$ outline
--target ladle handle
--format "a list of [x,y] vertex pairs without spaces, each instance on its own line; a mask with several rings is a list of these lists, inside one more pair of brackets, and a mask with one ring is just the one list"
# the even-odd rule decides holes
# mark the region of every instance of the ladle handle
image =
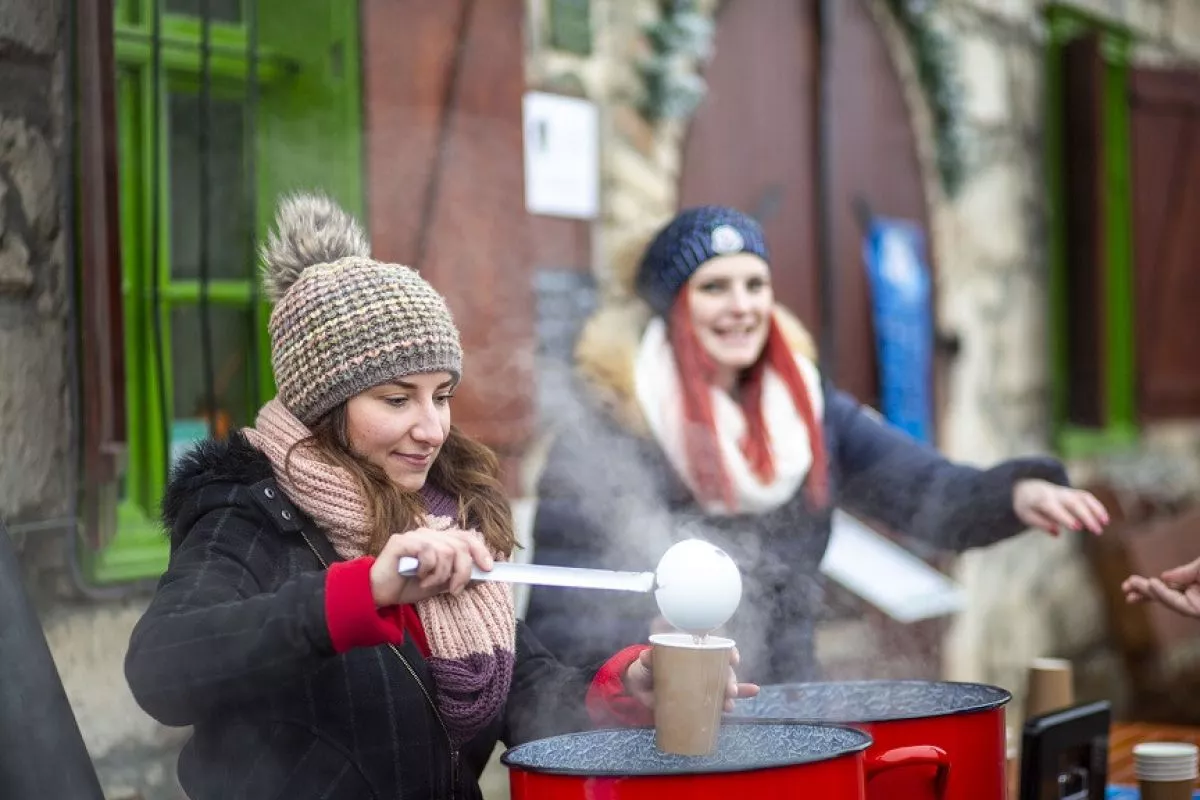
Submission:
[[868,758],[865,770],[868,782],[882,773],[905,767],[920,766],[934,766],[936,770],[934,781],[934,797],[938,800],[944,800],[951,766],[949,757],[943,749],[930,745],[916,745],[893,748],[873,757]]
[[[636,573],[584,568],[566,567],[508,562],[496,562],[491,571],[483,571],[476,567],[472,571],[472,580],[523,584],[638,592],[651,592],[654,588],[655,575],[651,572]],[[416,558],[406,556],[399,559],[398,569],[402,576],[416,575],[419,563]]]

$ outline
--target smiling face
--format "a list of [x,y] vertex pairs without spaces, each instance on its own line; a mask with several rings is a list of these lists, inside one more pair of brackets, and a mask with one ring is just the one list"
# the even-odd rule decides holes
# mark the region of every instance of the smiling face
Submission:
[[753,365],[762,353],[768,335],[774,299],[768,264],[758,256],[746,253],[739,253],[710,259],[692,274],[686,288],[693,327],[699,342],[719,367],[723,383],[732,386],[739,372]]
[[346,434],[353,451],[382,469],[396,485],[407,491],[415,492],[423,487],[429,471],[450,431],[450,400],[455,384],[454,376],[444,372],[408,376],[364,391],[346,402]]

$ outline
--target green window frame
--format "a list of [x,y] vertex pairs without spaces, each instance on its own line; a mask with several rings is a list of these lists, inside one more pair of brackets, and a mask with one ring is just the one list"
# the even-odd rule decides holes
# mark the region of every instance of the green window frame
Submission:
[[[1050,312],[1052,419],[1056,449],[1069,459],[1131,448],[1138,440],[1135,373],[1130,117],[1127,90],[1134,35],[1127,27],[1107,21],[1067,4],[1050,4],[1045,10],[1048,32],[1046,51],[1046,162],[1049,203],[1049,298]],[[1069,385],[1068,311],[1071,300],[1068,283],[1068,254],[1066,218],[1064,109],[1066,103],[1063,61],[1064,47],[1076,38],[1094,33],[1099,35],[1103,68],[1102,111],[1104,147],[1102,177],[1104,197],[1104,263],[1105,373],[1105,418],[1098,428],[1072,425],[1067,414]]]
[[[243,423],[253,422],[254,403],[274,396],[266,325],[270,307],[253,286],[258,274],[246,232],[244,271],[221,264],[220,275],[204,284],[193,274],[172,275],[172,222],[187,221],[187,204],[173,210],[172,150],[188,137],[171,138],[171,115],[196,99],[201,88],[203,27],[196,13],[204,0],[118,0],[114,11],[121,241],[129,455],[119,489],[115,535],[104,548],[83,554],[89,578],[100,585],[160,575],[167,563],[168,543],[157,514],[166,481],[172,441],[167,441],[177,422],[174,391],[182,367],[172,356],[172,337],[181,321],[172,312],[200,307],[202,295],[212,315],[240,315],[248,332],[234,335],[234,347],[244,347],[246,380],[258,376],[234,416]],[[361,218],[363,207],[363,156],[358,3],[336,0],[209,0],[209,108],[253,115],[253,126],[222,125],[215,113],[209,117],[210,139],[236,142],[240,153],[252,152],[253,174],[249,175],[254,201],[249,224],[261,241],[281,193],[302,188],[321,188]],[[155,1],[160,2],[158,64],[153,43]],[[196,435],[202,436],[213,428],[202,424]],[[244,21],[254,13],[254,33]],[[221,322],[213,319],[213,340]],[[159,134],[155,148],[155,111]],[[154,344],[158,333],[162,357]]]
[[582,56],[591,55],[592,49],[591,0],[548,0],[549,34],[551,46],[556,49]]

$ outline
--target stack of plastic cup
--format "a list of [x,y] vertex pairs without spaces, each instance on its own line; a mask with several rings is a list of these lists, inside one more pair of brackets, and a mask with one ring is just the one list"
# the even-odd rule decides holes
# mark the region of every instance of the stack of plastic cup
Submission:
[[1195,744],[1171,742],[1146,742],[1134,746],[1135,768],[1142,800],[1191,800],[1197,780],[1200,750]]

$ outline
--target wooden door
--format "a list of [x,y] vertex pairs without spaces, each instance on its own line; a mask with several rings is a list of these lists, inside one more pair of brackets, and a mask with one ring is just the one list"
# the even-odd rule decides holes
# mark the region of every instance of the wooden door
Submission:
[[840,1],[835,4],[838,14],[833,24],[832,63],[833,96],[832,173],[831,190],[834,264],[837,275],[836,324],[836,380],[839,385],[873,406],[878,406],[878,371],[869,289],[862,253],[865,232],[855,214],[855,202],[861,198],[875,214],[911,221],[930,234],[927,202],[915,138],[902,86],[883,39],[863,0]]
[[[817,336],[821,323],[817,238],[818,22],[816,0],[725,0],[718,21],[714,58],[704,73],[710,90],[690,127],[684,155],[680,193],[682,206],[716,203],[731,205],[759,217],[767,234],[777,295]],[[901,86],[879,32],[861,0],[837,0],[832,63],[834,89],[831,212],[833,260],[837,275],[835,318],[834,382],[867,404],[878,405],[877,363],[867,280],[862,256],[864,231],[855,216],[855,201],[861,198],[875,214],[907,219],[928,230],[927,208],[915,141]],[[827,611],[834,618],[865,618],[874,635],[872,654],[826,664],[832,677],[862,677],[881,662],[898,664],[911,675],[938,675],[943,620],[916,625],[897,625],[835,587]]]
[[777,298],[815,330],[818,323],[817,250],[814,185],[816,136],[815,115],[818,84],[816,3],[791,0],[727,0],[719,14],[714,58],[705,72],[709,92],[692,121],[685,146],[680,187],[680,205],[725,204],[754,215],[762,222],[770,249]]
[[1130,89],[1132,141],[1135,302],[1138,411],[1143,420],[1200,417],[1200,364],[1194,342],[1200,330],[1200,72],[1195,71],[1134,69]]
[[[816,333],[821,323],[816,217],[818,102],[818,3],[813,0],[727,0],[719,14],[714,58],[705,73],[710,89],[689,130],[681,181],[682,206],[722,202],[759,216],[767,233],[778,297]],[[835,99],[833,111],[832,196],[833,254],[837,274],[835,382],[868,404],[878,403],[878,384],[874,337],[862,250],[864,232],[854,213],[855,199],[862,198],[874,213],[908,219],[928,229],[927,207],[915,141],[902,89],[883,40],[862,0],[845,0],[836,4],[832,64]]]
[[465,351],[464,382],[455,401],[455,423],[501,451],[515,452],[528,437],[534,422],[534,311],[528,217],[524,209],[521,114],[524,77],[522,28],[524,5],[520,0],[366,0],[362,3],[369,224],[375,257],[416,267],[448,299],[461,333]]

